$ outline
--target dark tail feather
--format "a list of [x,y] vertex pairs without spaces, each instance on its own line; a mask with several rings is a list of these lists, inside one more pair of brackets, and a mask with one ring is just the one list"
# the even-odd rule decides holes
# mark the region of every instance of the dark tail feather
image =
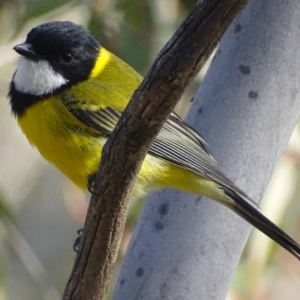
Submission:
[[232,190],[228,188],[224,187],[225,194],[234,201],[234,204],[227,206],[236,213],[255,227],[262,232],[279,244],[288,251],[292,254],[300,261],[300,245],[296,242],[289,236],[283,231],[268,219],[255,208],[240,196]]

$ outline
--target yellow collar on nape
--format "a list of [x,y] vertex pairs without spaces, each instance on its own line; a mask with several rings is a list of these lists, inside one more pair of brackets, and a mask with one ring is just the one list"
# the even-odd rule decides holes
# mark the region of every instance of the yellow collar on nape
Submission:
[[94,78],[98,76],[103,70],[106,67],[110,60],[111,56],[110,52],[105,49],[106,48],[101,47],[99,53],[98,57],[90,75],[89,78]]

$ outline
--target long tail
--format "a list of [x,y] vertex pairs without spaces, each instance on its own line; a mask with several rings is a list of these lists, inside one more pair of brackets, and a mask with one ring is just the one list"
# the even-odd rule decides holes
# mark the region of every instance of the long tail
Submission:
[[233,200],[233,203],[226,203],[226,206],[232,210],[255,227],[279,244],[293,255],[300,261],[300,245],[296,242],[288,235],[268,219],[232,189],[225,187],[223,187],[225,193],[229,198]]

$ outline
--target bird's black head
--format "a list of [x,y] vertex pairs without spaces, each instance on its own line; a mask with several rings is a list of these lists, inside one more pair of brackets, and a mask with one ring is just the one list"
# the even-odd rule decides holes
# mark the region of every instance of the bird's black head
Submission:
[[43,24],[32,29],[28,34],[25,42],[14,47],[14,50],[21,55],[17,67],[10,85],[9,95],[13,113],[19,116],[29,107],[38,101],[46,99],[49,95],[60,92],[67,88],[87,79],[92,71],[99,54],[100,48],[99,44],[82,26],[66,21],[64,22],[56,21]]
[[[100,44],[81,26],[68,21],[61,22],[55,21],[40,25],[32,29],[28,34],[25,43],[15,46],[14,50],[22,56],[20,60],[13,80],[16,86],[21,91],[38,95],[51,93],[64,86],[69,86],[85,80],[89,77],[99,53]],[[33,80],[27,80],[31,77]]]

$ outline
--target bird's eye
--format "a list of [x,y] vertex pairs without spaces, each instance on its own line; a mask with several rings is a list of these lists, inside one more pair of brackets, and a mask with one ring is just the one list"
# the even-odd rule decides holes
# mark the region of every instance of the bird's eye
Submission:
[[70,53],[64,53],[66,54],[62,54],[60,57],[60,62],[63,64],[70,64],[73,60],[74,56]]

